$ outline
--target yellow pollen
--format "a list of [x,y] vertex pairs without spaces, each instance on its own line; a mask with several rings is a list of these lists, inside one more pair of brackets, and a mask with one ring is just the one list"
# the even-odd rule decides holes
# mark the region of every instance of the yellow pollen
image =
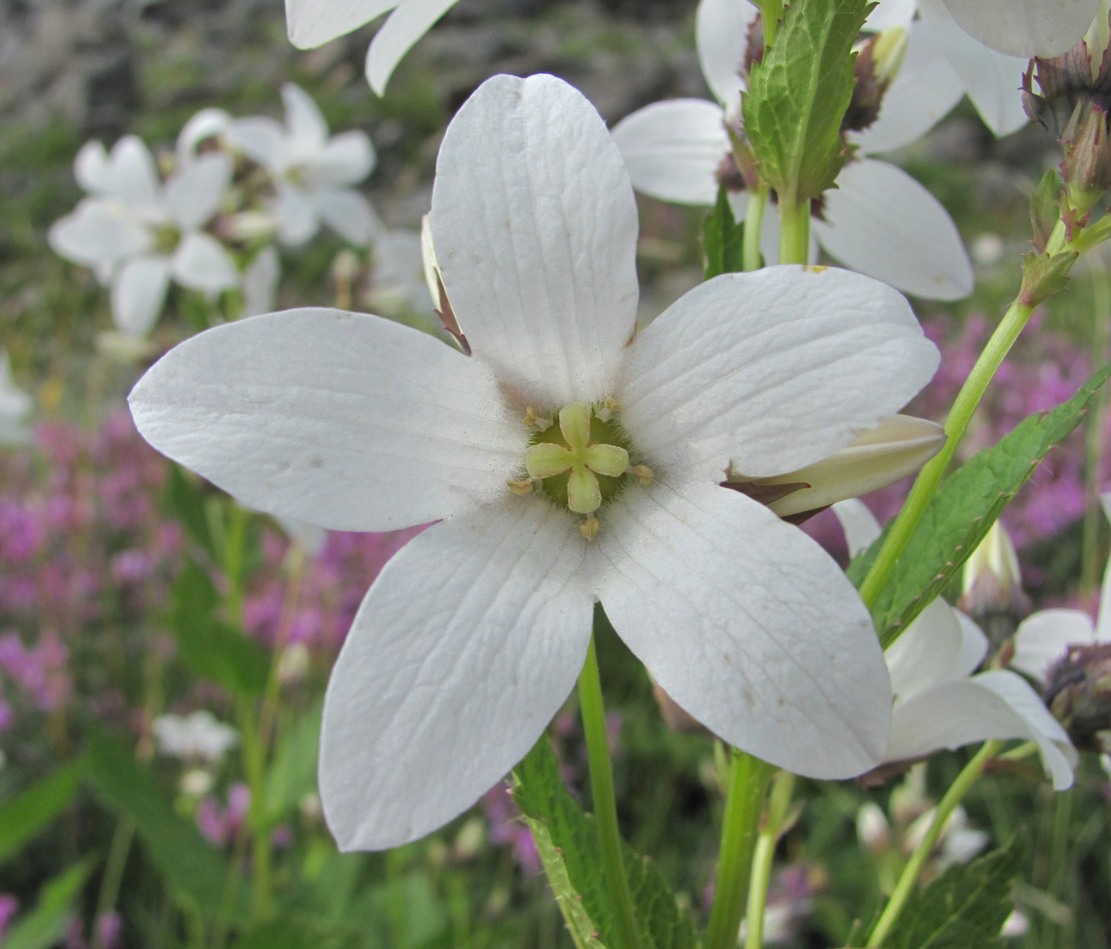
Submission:
[[600,529],[600,525],[597,518],[592,514],[585,519],[580,526],[580,532],[587,541],[593,541],[598,535]]
[[654,475],[651,469],[647,465],[639,464],[632,468],[632,473],[637,479],[641,486],[646,486],[653,481]]
[[507,481],[507,485],[511,493],[518,496],[523,496],[532,492],[533,488],[533,484],[531,479],[522,479],[520,480],[511,480]]

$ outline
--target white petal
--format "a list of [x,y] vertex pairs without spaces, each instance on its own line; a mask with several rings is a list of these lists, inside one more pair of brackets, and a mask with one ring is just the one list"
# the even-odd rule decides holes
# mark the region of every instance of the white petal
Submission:
[[994,671],[969,679],[945,682],[904,702],[897,703],[893,712],[891,735],[886,758],[892,761],[916,758],[944,748],[951,749],[990,739],[1031,739],[1038,743],[1046,766],[1059,790],[1072,784],[1071,760],[1075,755],[1064,732],[1026,683],[1013,673]]
[[455,4],[458,0],[401,0],[394,11],[375,35],[368,51],[365,66],[366,76],[371,87],[377,94],[382,95],[394,69],[411,47]]
[[160,314],[164,303],[170,277],[170,263],[168,258],[161,256],[145,256],[132,259],[125,263],[112,280],[111,303],[114,323],[122,332],[133,336],[143,336],[147,334]]
[[123,259],[143,253],[153,247],[153,239],[148,228],[139,223],[124,207],[114,201],[93,198],[83,200],[72,213],[54,223],[48,233],[48,241],[54,251],[68,260],[98,269],[111,269]]
[[693,289],[649,325],[631,348],[625,385],[618,397],[623,406],[622,421],[648,464],[692,468],[719,481],[728,463],[752,478],[789,472],[825,458],[849,444],[856,433],[872,427],[906,403],[931,377],[939,361],[935,347],[926,340],[904,297],[870,278],[835,269],[778,266],[751,273],[722,275]]
[[371,241],[378,229],[380,222],[363,195],[350,189],[329,189],[318,192],[315,196],[316,203],[325,222],[350,243],[359,247],[365,247]]
[[287,133],[281,124],[269,117],[248,117],[235,120],[228,130],[227,137],[229,145],[272,172],[281,171],[287,150]]
[[964,94],[963,84],[929,30],[920,22],[913,22],[910,26],[905,58],[895,78],[883,97],[879,116],[872,126],[851,137],[865,155],[888,151],[914,142],[937,124],[960,100]]
[[824,250],[847,267],[880,279],[908,293],[929,299],[952,300],[969,295],[974,284],[971,264],[957,230],[945,209],[926,189],[895,165],[864,158],[847,164],[838,177],[838,187],[825,193],[825,221],[814,220],[814,230]]
[[1050,668],[1064,657],[1069,647],[1075,645],[1090,645],[1096,641],[1092,620],[1086,613],[1075,609],[1055,608],[1036,612],[1021,622],[1016,632],[1014,640],[1015,650],[1010,665],[1038,681],[1044,681]]
[[963,83],[966,92],[985,123],[998,136],[1009,134],[1026,124],[1028,120],[1022,108],[1020,86],[1027,63],[1027,59],[1008,56],[986,49],[962,30],[949,14],[941,0],[919,0],[919,15],[932,33],[937,44],[945,53]]
[[229,156],[219,153],[214,153],[200,157],[181,168],[166,184],[165,199],[177,224],[185,230],[197,228],[206,223],[218,210],[230,185],[232,173],[232,163]]
[[662,200],[695,205],[714,205],[718,190],[717,171],[731,148],[723,123],[724,117],[720,107],[708,101],[696,99],[677,99],[652,104],[629,115],[615,126],[612,133],[624,159],[633,185],[637,190]]
[[335,136],[330,139],[305,170],[305,179],[307,184],[314,187],[346,187],[363,181],[373,168],[375,161],[375,152],[366,134],[360,131],[348,131]]
[[729,743],[800,775],[829,778],[847,777],[871,768],[883,755],[891,697],[886,670],[870,618],[840,569],[813,541],[754,501],[711,484],[656,482],[647,489],[631,487],[605,509],[597,545],[601,564],[598,594],[613,626],[666,692],[688,713]]
[[572,689],[587,651],[594,601],[575,576],[585,550],[582,540],[566,513],[537,498],[508,498],[503,504],[429,528],[393,557],[364,601],[335,666],[325,701],[320,764],[320,786],[327,821],[342,850],[388,848],[419,838],[457,816],[499,780],[530,749]]
[[289,39],[294,46],[303,49],[311,49],[352,31],[369,22],[397,5],[398,0],[330,0],[326,4],[316,0],[286,0],[285,6]]
[[274,304],[281,273],[280,258],[276,247],[269,245],[258,252],[243,273],[242,283],[244,300],[242,317],[252,316],[271,310]]
[[110,189],[111,195],[130,207],[147,209],[161,205],[161,189],[159,177],[154,159],[146,145],[133,134],[120,139],[113,148],[111,154],[111,165],[112,183]]
[[197,158],[197,147],[208,140],[216,140],[221,146],[231,127],[233,121],[230,115],[222,109],[214,108],[205,108],[190,118],[183,127],[177,138],[175,149],[176,158],[179,166],[187,165]]
[[914,17],[916,0],[878,0],[874,7],[865,20],[865,30],[874,32],[895,28],[907,28],[911,23]]
[[879,522],[864,503],[855,498],[839,501],[831,507],[844,532],[850,557],[854,557],[869,546],[880,536],[881,530]]
[[1018,57],[1048,57],[1062,55],[1081,39],[1099,9],[1100,0],[945,0],[950,14],[966,32],[983,44],[1002,53]]
[[195,232],[185,234],[174,253],[171,266],[174,279],[183,286],[206,293],[216,293],[239,285],[240,279],[236,265],[222,245],[214,237],[203,233]]
[[638,290],[635,262],[638,211],[620,154],[597,113],[578,91],[555,77],[539,75],[524,80],[500,75],[484,83],[461,108],[448,128],[440,151],[432,200],[431,224],[437,258],[448,298],[475,354],[494,364],[503,384],[518,388],[540,410],[552,410],[572,402],[595,401],[612,394],[624,347],[634,328]]
[[[981,633],[978,641],[972,628],[961,625],[952,607],[940,597],[930,603],[898,639],[884,653],[891,677],[893,690],[897,701],[907,699],[916,694],[926,691],[938,683],[966,677],[982,660],[988,645]],[[979,652],[979,656],[969,656],[969,650],[965,648],[965,636],[972,638],[972,644]],[[966,665],[968,658],[972,658],[971,666]]]
[[113,181],[109,156],[103,144],[97,140],[90,140],[80,149],[74,163],[75,178],[87,192],[98,195],[110,193]]
[[760,13],[755,4],[733,0],[701,0],[696,11],[696,42],[699,60],[705,79],[719,102],[731,114],[739,110],[740,94],[744,86],[740,73],[745,55],[749,29]]
[[292,83],[284,83],[281,92],[284,105],[286,124],[295,151],[302,153],[313,153],[324,148],[328,138],[328,127],[314,100],[300,87]]
[[339,530],[389,530],[431,521],[504,496],[506,479],[515,477],[529,436],[523,426],[505,419],[497,386],[485,367],[426,335],[377,317],[320,308],[256,316],[206,331],[173,348],[139,382],[129,398],[137,426],[147,440],[166,455],[195,470],[253,508]]
[[279,184],[277,197],[272,208],[278,220],[280,242],[289,245],[301,245],[314,236],[319,229],[321,211],[314,195],[309,194],[297,187],[285,184]]

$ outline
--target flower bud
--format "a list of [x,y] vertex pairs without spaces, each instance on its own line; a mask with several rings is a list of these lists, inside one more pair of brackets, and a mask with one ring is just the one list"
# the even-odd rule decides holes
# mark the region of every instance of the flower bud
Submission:
[[1016,553],[1010,538],[1000,521],[996,521],[964,565],[962,591],[958,607],[972,618],[987,636],[993,650],[997,650],[1012,638],[1019,621],[1029,611],[1029,601],[1022,589],[1020,570]]
[[1064,658],[1050,670],[1044,698],[1050,710],[1066,729],[1077,750],[1104,753],[1111,752],[1111,642],[1092,645],[1070,647]]

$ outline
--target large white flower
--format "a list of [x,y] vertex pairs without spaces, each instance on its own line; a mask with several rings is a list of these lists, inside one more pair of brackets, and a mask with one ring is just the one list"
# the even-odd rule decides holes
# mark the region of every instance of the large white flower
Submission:
[[298,86],[287,82],[282,88],[286,120],[284,125],[269,117],[251,117],[233,120],[225,135],[228,146],[242,152],[269,172],[277,191],[274,205],[281,241],[299,245],[315,235],[323,220],[353,245],[366,246],[377,229],[377,219],[365,197],[351,187],[365,179],[375,165],[376,155],[366,133],[354,129],[330,137],[326,122],[312,99]]
[[205,155],[160,181],[152,154],[137,136],[124,136],[109,154],[99,142],[90,142],[79,152],[74,166],[77,179],[90,194],[73,213],[54,223],[48,235],[52,248],[63,257],[92,268],[101,282],[110,285],[113,320],[121,332],[140,337],[149,331],[161,311],[171,279],[188,288],[212,294],[237,286],[240,280],[234,261],[216,238],[202,230],[218,210],[230,182],[231,163],[227,155]]
[[[944,208],[927,190],[896,166],[868,156],[915,141],[950,109],[960,94],[950,77],[935,75],[935,66],[943,60],[917,26],[910,33],[904,65],[893,82],[876,122],[864,133],[850,137],[859,150],[857,159],[848,162],[838,177],[837,187],[825,193],[823,217],[814,221],[814,235],[830,256],[852,269],[877,277],[900,289],[926,298],[955,299],[967,295],[972,289],[972,269],[955,226]],[[718,169],[732,149],[725,123],[739,121],[742,80],[738,72],[744,59],[749,29],[758,14],[754,5],[733,0],[701,0],[697,11],[696,38],[702,72],[718,103],[682,98],[656,103],[627,116],[612,132],[625,158],[635,188],[654,197],[681,203],[713,205],[718,191]],[[765,241],[766,254],[775,255],[774,242]],[[743,202],[734,207],[743,215]]]
[[393,11],[382,27],[376,33],[367,53],[365,70],[368,81],[374,91],[381,95],[392,73],[404,55],[458,0],[314,0],[286,0],[285,9],[290,40],[295,46],[305,49],[314,48],[361,27],[389,11]]
[[1015,57],[1047,57],[1061,55],[1081,39],[1101,7],[1101,0],[943,0],[949,13],[965,32],[987,47]]
[[840,270],[785,267],[720,277],[689,292],[635,337],[637,208],[623,162],[599,116],[578,92],[553,76],[497,77],[483,84],[452,120],[439,154],[430,221],[443,287],[474,356],[379,317],[316,308],[264,315],[206,331],[169,352],[137,385],[130,398],[137,427],[153,445],[253,506],[339,530],[386,530],[437,520],[388,563],[362,604],[332,675],[325,704],[320,780],[329,825],[344,848],[383,848],[415,839],[462,812],[523,756],[567,697],[582,667],[598,601],[622,638],[675,701],[726,741],[797,773],[826,777],[853,775],[875,764],[885,748],[890,700],[886,671],[869,616],[841,571],[809,538],[754,500],[719,485],[730,462],[754,478],[795,470],[836,452],[904,403],[932,374],[939,359],[899,293],[868,278]]
[[[894,696],[891,730],[884,759],[889,762],[917,759],[944,748],[950,749],[990,739],[1026,739],[1037,743],[1045,768],[1058,791],[1071,786],[1078,756],[1066,733],[1028,683],[1015,673],[999,669],[973,675],[988,653],[988,640],[974,622],[940,598],[930,603],[885,654]],[[879,536],[879,525],[861,501],[847,500],[833,506],[845,528],[851,552],[856,553]]]

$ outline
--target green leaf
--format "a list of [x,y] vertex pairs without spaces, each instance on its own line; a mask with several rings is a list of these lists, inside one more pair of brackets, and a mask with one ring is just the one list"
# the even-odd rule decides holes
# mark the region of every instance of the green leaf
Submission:
[[92,869],[92,862],[87,860],[68,869],[45,884],[35,908],[21,916],[6,934],[3,943],[4,949],[49,949],[60,942],[74,913],[74,904]]
[[308,916],[290,915],[284,916],[253,930],[232,945],[232,949],[349,949],[362,944],[356,928],[349,924],[339,923],[321,923]]
[[[1111,364],[1096,372],[1076,394],[1051,411],[1030,415],[995,445],[980,451],[947,479],[930,503],[873,607],[872,615],[885,647],[890,645],[928,603],[938,596],[971,554],[1009,502],[1028,479],[1049,450],[1067,436],[1082,420],[1094,395],[1111,374]],[[849,566],[849,578],[859,585],[882,543],[882,536]]]
[[[576,944],[581,947],[607,944],[606,934],[614,932],[613,911],[609,905],[593,818],[583,813],[563,784],[554,754],[545,735],[514,771],[513,797],[530,827],[550,883]],[[630,848],[624,846],[624,859],[641,945],[658,949],[693,949],[696,943],[692,922],[679,908],[675,897],[655,866]]]
[[188,536],[205,550],[216,560],[217,556],[216,547],[209,520],[204,489],[198,479],[175,464],[170,466],[166,495],[166,504],[171,513],[179,520]]
[[220,601],[213,582],[204,569],[195,563],[188,563],[175,583],[172,595],[171,625],[182,660],[194,673],[224,687],[235,696],[251,698],[261,695],[266,687],[269,676],[271,657],[262,646],[220,620],[215,614]]
[[1061,197],[1064,185],[1058,172],[1051,169],[1043,175],[1031,199],[1030,215],[1033,234],[1033,242],[1035,249],[1039,254],[1044,252],[1050,236],[1060,217],[1061,211]]
[[297,720],[283,737],[265,777],[263,818],[266,826],[274,826],[296,808],[305,795],[317,789],[317,763],[323,704],[321,700]]
[[140,765],[127,748],[108,735],[94,731],[89,734],[89,777],[96,793],[110,810],[133,821],[150,861],[173,890],[193,904],[207,918],[241,918],[245,913],[245,902],[240,885],[242,878],[219,851],[206,842],[194,825],[176,812],[151,772]]
[[725,188],[719,188],[716,204],[703,221],[704,281],[724,273],[743,271],[743,224],[735,221]]
[[54,820],[70,803],[76,794],[86,765],[82,758],[73,761],[0,806],[0,861],[7,859]]
[[800,206],[832,186],[844,162],[841,125],[854,88],[854,58],[851,51],[866,16],[868,0],[794,0],[785,10],[774,44],[766,48],[762,61],[751,68],[747,92],[742,97],[743,130],[756,155],[761,174],[787,204]]
[[1071,250],[1052,255],[1028,253],[1022,257],[1022,281],[1018,297],[1021,302],[1030,307],[1036,306],[1050,297],[1062,291],[1068,283],[1068,275],[1079,256],[1077,251]]
[[885,942],[885,949],[966,949],[971,946],[986,947],[1002,945],[1000,931],[1013,906],[1010,897],[1011,884],[1020,872],[1024,855],[1020,839],[1017,835],[1006,846],[966,865],[956,864],[911,899]]

